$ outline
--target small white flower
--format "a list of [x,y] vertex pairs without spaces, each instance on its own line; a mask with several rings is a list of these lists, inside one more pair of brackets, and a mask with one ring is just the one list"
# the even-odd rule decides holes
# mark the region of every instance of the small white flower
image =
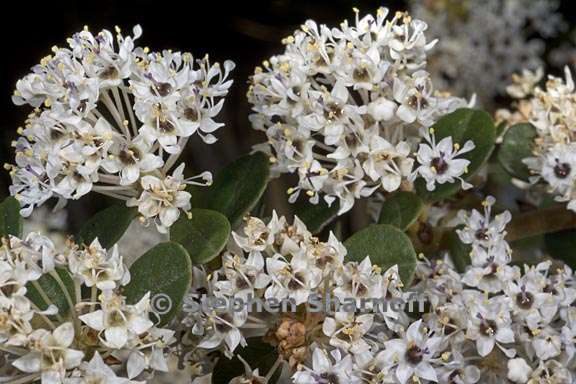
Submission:
[[470,309],[473,311],[469,319],[469,323],[466,336],[470,339],[476,341],[476,347],[480,356],[487,356],[493,349],[496,346],[508,355],[514,355],[514,351],[505,349],[500,344],[509,344],[514,342],[515,338],[511,326],[512,320],[509,313],[498,296],[488,302],[486,305],[478,305],[476,309]]
[[35,331],[28,337],[31,343],[34,347],[29,353],[19,358],[12,363],[18,370],[28,373],[41,373],[41,377],[42,383],[53,384],[61,383],[64,379],[67,370],[74,368],[80,365],[84,352],[69,348],[74,340],[74,329],[72,323],[67,322],[61,325],[52,332],[41,329]]
[[427,335],[422,328],[422,321],[420,320],[412,323],[406,331],[404,338],[400,339],[393,339],[385,342],[385,348],[381,353],[381,358],[391,366],[396,366],[396,377],[401,384],[405,384],[413,377],[438,382],[437,374],[435,369],[431,364],[431,360],[437,352],[442,338]]
[[178,168],[174,170],[173,174],[162,179],[155,176],[149,175],[142,177],[141,182],[142,192],[138,199],[134,198],[128,201],[126,205],[137,207],[140,214],[146,219],[152,219],[160,233],[166,233],[168,229],[178,218],[181,210],[187,212],[190,208],[190,202],[191,194],[185,190],[186,183],[183,177],[184,164],[181,164]]
[[135,182],[140,178],[140,174],[151,172],[161,167],[164,163],[161,157],[153,153],[152,146],[144,140],[137,138],[130,143],[126,142],[116,142],[110,149],[110,155],[102,163],[102,167],[112,174],[120,173],[120,185],[129,185]]
[[134,382],[128,379],[119,377],[116,374],[103,360],[98,351],[96,351],[90,362],[83,362],[78,369],[78,371],[72,374],[72,377],[64,380],[64,384],[84,384],[97,383],[122,384],[129,384]]
[[[368,255],[361,263],[351,262],[346,263],[343,269],[339,271],[335,277],[337,286],[332,293],[343,303],[346,299],[355,299],[359,307],[362,299],[377,299],[383,296],[383,282],[382,275],[378,272],[378,268],[372,264]],[[370,300],[365,304],[370,305]]]
[[364,335],[371,329],[373,322],[373,315],[367,314],[356,316],[352,313],[346,312],[338,312],[332,317],[328,317],[324,320],[322,328],[325,335],[330,337],[330,345],[336,347],[353,354],[360,354],[369,352],[370,348],[369,344],[364,339]]
[[470,161],[466,159],[456,158],[476,148],[473,142],[468,140],[461,149],[458,144],[454,144],[451,136],[444,137],[440,142],[436,143],[435,132],[431,129],[429,134],[423,135],[427,143],[421,143],[418,150],[417,158],[419,164],[412,177],[416,177],[417,174],[425,178],[427,190],[431,191],[435,189],[437,184],[451,183],[460,179],[463,189],[469,189],[471,185],[465,182],[462,177],[467,171]]
[[[296,384],[329,383],[358,383],[361,381],[352,375],[352,359],[350,355],[342,357],[338,350],[335,350],[331,353],[332,360],[329,356],[324,350],[317,348],[313,351],[312,362],[312,368],[305,367],[303,370],[295,373],[292,378]],[[334,358],[334,364],[332,361]]]
[[131,340],[149,330],[154,324],[148,319],[149,311],[149,294],[145,295],[139,302],[133,305],[125,305],[123,297],[112,294],[108,297],[103,297],[101,304],[101,309],[80,316],[80,320],[93,329],[99,332],[99,337],[103,344],[110,348],[118,349],[123,347]]
[[306,302],[312,292],[321,283],[322,275],[316,271],[310,269],[305,255],[293,255],[292,259],[288,261],[282,256],[278,254],[266,260],[266,269],[272,281],[271,285],[266,289],[265,298],[275,298],[279,300],[288,298],[293,300],[297,305]]
[[96,287],[101,290],[111,290],[120,285],[126,285],[130,279],[130,274],[128,269],[123,263],[123,259],[120,255],[116,244],[111,251],[107,251],[102,247],[96,238],[91,244],[84,249],[78,250],[70,255],[69,260],[70,271],[88,287]]
[[508,361],[508,371],[507,378],[515,383],[523,384],[527,382],[532,372],[532,369],[523,358],[516,358]]

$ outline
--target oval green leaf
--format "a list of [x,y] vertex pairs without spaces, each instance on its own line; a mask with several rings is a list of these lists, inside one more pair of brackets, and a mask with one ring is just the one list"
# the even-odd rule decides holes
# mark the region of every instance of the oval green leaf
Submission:
[[339,210],[339,202],[334,202],[330,207],[324,200],[320,200],[318,204],[312,204],[305,200],[300,200],[294,204],[294,215],[298,217],[307,227],[307,228],[311,233],[316,234],[323,230],[330,222],[336,218]]
[[403,283],[407,287],[411,284],[416,266],[416,253],[410,240],[407,235],[397,228],[387,224],[372,225],[356,233],[346,240],[344,244],[348,252],[348,258],[354,261],[361,262],[366,256],[370,256],[371,262],[380,266],[384,271],[393,266],[398,265],[399,273]]
[[[27,283],[26,288],[27,290],[26,295],[36,306],[42,310],[45,310],[49,304],[54,304],[59,310],[58,314],[64,317],[68,315],[70,310],[70,306],[66,295],[61,286],[55,278],[49,274],[43,274],[35,283],[31,282]],[[56,268],[55,270],[68,292],[69,297],[74,301],[75,295],[74,282],[68,271],[62,268]],[[40,289],[37,288],[38,285]]]
[[470,251],[471,253],[471,247],[469,244],[465,244],[460,241],[459,237],[455,231],[453,231],[446,234],[445,240],[447,244],[451,259],[455,267],[458,272],[463,273],[467,266],[471,264]]
[[[452,136],[453,143],[457,143],[462,147],[469,139],[473,142],[475,146],[473,150],[460,157],[470,161],[467,174],[463,178],[468,179],[476,172],[489,157],[493,150],[495,145],[496,135],[496,129],[492,119],[489,114],[483,111],[465,108],[463,108],[442,117],[433,125],[437,142],[448,136]],[[460,190],[461,186],[459,180],[453,183],[437,185],[435,191],[427,191],[424,180],[420,178],[415,181],[416,191],[421,198],[426,201],[437,201],[448,197],[454,194]]]
[[10,235],[17,237],[21,237],[23,228],[23,222],[22,218],[20,214],[20,205],[17,199],[13,197],[7,197],[0,205],[0,238]]
[[201,209],[192,209],[190,220],[186,215],[182,215],[176,223],[171,227],[170,232],[171,240],[180,244],[186,249],[191,259],[194,264],[203,264],[207,263],[219,255],[226,245],[231,231],[230,223],[224,215],[216,211]]
[[526,181],[529,179],[530,173],[528,167],[521,161],[526,158],[533,156],[532,151],[534,140],[537,134],[536,128],[532,125],[528,123],[521,123],[513,126],[508,129],[503,138],[503,141],[498,151],[498,160],[505,170],[515,177]]
[[208,187],[191,186],[189,189],[192,195],[192,207],[197,208],[203,208],[217,211],[225,215],[233,226],[237,225],[244,216],[255,206],[265,190],[269,176],[269,160],[266,154],[259,152],[243,156],[216,173],[212,185]]
[[386,199],[382,206],[379,219],[379,224],[388,224],[396,227],[403,231],[405,230],[414,223],[421,213],[424,205],[419,196],[412,192],[400,191],[393,194]]
[[120,203],[111,206],[97,213],[85,223],[80,229],[77,238],[79,243],[89,244],[97,237],[103,248],[110,248],[118,242],[128,228],[132,221],[138,213],[135,207],[128,207]]
[[139,301],[149,291],[153,310],[160,319],[159,325],[163,325],[170,321],[179,311],[183,299],[191,284],[192,278],[192,270],[190,258],[185,249],[179,244],[171,242],[166,242],[157,245],[136,260],[130,268],[131,281],[123,290],[129,304],[133,304]]

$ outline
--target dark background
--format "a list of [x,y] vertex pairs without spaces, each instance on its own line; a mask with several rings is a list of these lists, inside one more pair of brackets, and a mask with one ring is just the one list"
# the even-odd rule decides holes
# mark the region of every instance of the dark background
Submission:
[[[225,102],[225,108],[217,120],[227,124],[217,132],[220,142],[209,146],[193,140],[187,148],[187,161],[193,169],[214,171],[249,150],[253,144],[263,141],[264,137],[252,129],[248,122],[249,106],[245,98],[248,78],[261,61],[283,50],[280,40],[291,33],[307,19],[312,18],[318,22],[336,26],[343,20],[355,17],[351,7],[358,7],[362,13],[372,13],[382,4],[393,11],[405,9],[403,0],[376,1],[370,0],[328,0],[312,1],[298,0],[236,1],[232,2],[204,0],[180,1],[121,1],[101,0],[97,1],[49,1],[37,2],[17,1],[5,5],[0,25],[2,40],[2,56],[0,60],[0,103],[1,109],[0,164],[14,161],[10,143],[16,136],[15,131],[23,123],[28,111],[28,107],[18,107],[12,104],[11,97],[16,81],[28,73],[30,68],[49,52],[53,45],[64,45],[67,38],[87,24],[93,33],[105,28],[111,30],[118,24],[125,34],[130,34],[133,25],[140,24],[144,32],[138,44],[154,50],[172,49],[190,52],[198,58],[208,52],[213,60],[222,61],[230,58],[238,65],[232,74],[235,82]],[[72,225],[107,203],[104,199],[90,195],[79,202],[71,202]],[[285,203],[285,185],[272,183],[267,195]],[[560,11],[573,27],[575,13],[570,10],[570,0],[563,0]],[[0,199],[5,195],[10,181],[6,171],[0,170]],[[86,199],[92,202],[86,205]]]

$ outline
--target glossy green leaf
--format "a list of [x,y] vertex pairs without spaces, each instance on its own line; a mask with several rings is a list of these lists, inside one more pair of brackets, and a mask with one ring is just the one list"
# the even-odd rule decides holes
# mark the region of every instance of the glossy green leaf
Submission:
[[[470,161],[467,172],[463,179],[469,179],[482,165],[489,157],[494,148],[496,137],[496,129],[492,119],[489,114],[483,111],[465,108],[463,108],[444,116],[433,126],[437,142],[448,136],[452,136],[453,143],[458,143],[462,148],[469,139],[473,142],[476,148],[458,158],[464,158]],[[415,183],[417,193],[424,201],[437,201],[448,197],[459,191],[461,187],[460,181],[456,181],[452,183],[437,185],[435,191],[427,191],[425,182],[422,178],[418,178]]]
[[197,208],[203,208],[217,211],[225,215],[233,226],[237,225],[244,216],[249,213],[256,204],[264,192],[269,178],[269,159],[263,152],[243,156],[216,173],[212,185],[208,187],[190,187],[189,189],[192,194],[192,207]]
[[124,290],[127,302],[132,304],[138,302],[146,293],[150,292],[151,302],[153,310],[160,319],[160,325],[164,325],[178,313],[183,299],[191,284],[192,276],[192,270],[190,258],[185,249],[179,244],[171,242],[166,242],[158,245],[147,252],[134,262],[130,268],[131,280]]
[[456,232],[452,230],[452,232],[445,234],[448,247],[450,253],[450,257],[455,267],[458,272],[463,273],[467,266],[471,264],[470,251],[471,253],[471,247],[469,244],[465,244],[461,242]]
[[393,194],[386,199],[382,206],[379,219],[379,224],[390,224],[404,231],[411,225],[414,223],[422,211],[424,205],[420,197],[414,193],[410,192],[400,191]]
[[501,145],[498,152],[498,160],[505,170],[515,177],[524,180],[528,180],[530,173],[528,167],[521,161],[526,158],[533,156],[532,151],[534,140],[537,134],[535,127],[527,122],[521,124],[517,124],[509,128],[505,134]]
[[79,243],[89,244],[97,237],[103,248],[110,248],[118,242],[128,228],[132,221],[138,213],[135,207],[127,207],[122,202],[109,207],[97,213],[85,223],[80,229],[77,237]]
[[[29,282],[26,286],[27,291],[26,295],[36,306],[42,310],[45,310],[49,304],[54,304],[59,310],[58,314],[64,317],[69,314],[70,308],[67,297],[57,280],[49,274],[43,274],[36,282],[40,287],[42,293],[38,290],[33,282]],[[68,292],[70,299],[74,300],[75,296],[74,287],[74,283],[72,278],[67,270],[62,268],[56,268],[57,273]],[[44,297],[44,296],[49,300],[48,304]]]
[[0,238],[10,235],[18,237],[22,236],[23,221],[20,212],[20,205],[17,199],[13,197],[7,197],[4,201],[0,203]]
[[372,263],[380,266],[384,271],[393,266],[398,264],[399,274],[405,286],[409,286],[413,277],[416,265],[416,253],[410,240],[407,235],[397,228],[387,224],[376,224],[368,227],[356,233],[347,239],[344,244],[348,252],[347,259],[361,262],[368,255]]
[[201,209],[191,209],[191,219],[182,214],[178,221],[171,227],[170,234],[171,240],[180,244],[186,249],[194,265],[207,263],[219,255],[226,245],[231,231],[230,225],[227,218],[222,214],[216,211]]
[[335,218],[336,218],[339,210],[339,202],[334,202],[330,207],[323,199],[317,204],[312,204],[305,200],[300,200],[294,204],[294,215],[298,217],[307,227],[310,232],[314,234],[318,233]]
[[[259,368],[259,374],[263,376],[267,374],[278,358],[278,354],[274,347],[269,344],[263,342],[261,338],[250,338],[246,340],[248,344],[245,348],[238,347],[235,351],[235,355],[239,355],[249,364],[252,369]],[[246,370],[244,365],[236,356],[232,359],[222,356],[213,371],[212,378],[212,383],[229,383],[233,378],[244,374]],[[276,382],[275,378],[278,376],[279,370],[277,370],[270,383]]]

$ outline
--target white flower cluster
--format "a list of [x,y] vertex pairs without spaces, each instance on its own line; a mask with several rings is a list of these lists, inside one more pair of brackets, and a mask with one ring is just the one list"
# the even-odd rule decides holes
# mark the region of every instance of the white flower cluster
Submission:
[[566,28],[566,24],[558,12],[559,0],[499,0],[465,1],[441,0],[437,1],[419,0],[411,0],[411,10],[415,16],[427,22],[430,26],[429,36],[440,40],[430,59],[429,70],[435,82],[440,86],[462,96],[476,94],[482,106],[491,107],[494,102],[494,97],[505,93],[506,82],[512,74],[524,68],[536,69],[544,64],[543,59],[545,51],[544,39],[555,37]]
[[[208,353],[217,350],[241,356],[248,337],[260,336],[275,346],[283,365],[282,374],[296,383],[474,383],[569,384],[573,382],[576,326],[576,278],[568,267],[553,269],[549,261],[522,269],[509,265],[511,250],[504,238],[510,215],[508,211],[491,218],[491,209],[494,199],[490,197],[484,202],[484,212],[459,213],[463,228],[457,232],[462,242],[470,245],[472,264],[462,276],[454,270],[448,258],[430,261],[422,256],[418,263],[413,291],[404,290],[396,265],[384,272],[367,257],[361,262],[346,261],[346,248],[331,234],[327,243],[314,238],[297,218],[292,225],[274,215],[268,224],[254,217],[248,218],[241,233],[236,233],[222,257],[222,267],[208,275],[197,269],[197,280],[184,308],[191,335],[198,340],[198,348]],[[201,294],[231,302],[252,298],[290,300],[300,308],[314,295],[355,301],[363,310],[308,311],[304,310],[264,313],[223,306],[218,311],[203,309],[199,304]],[[410,299],[416,292],[425,293],[428,308],[420,316],[390,307],[361,307],[362,299]],[[274,372],[254,371],[247,366],[246,373],[233,382],[270,378]]]
[[[153,372],[167,370],[166,357],[167,349],[174,341],[174,331],[156,327],[149,317],[151,312],[149,295],[145,295],[139,302],[129,306],[120,292],[121,286],[129,282],[130,275],[116,246],[110,252],[102,248],[97,240],[82,249],[70,242],[62,249],[56,249],[50,240],[36,233],[31,233],[21,240],[15,237],[3,238],[0,250],[0,356],[5,363],[0,370],[0,382],[31,383],[41,380],[42,384],[120,383],[138,383]],[[46,283],[46,279],[51,280],[66,294],[67,310],[59,310],[49,299],[57,288]],[[41,298],[47,307],[42,309],[29,298],[30,293]],[[71,276],[75,289],[68,286],[64,275]],[[123,373],[128,377],[118,377]]]
[[142,216],[155,222],[162,232],[177,219],[180,210],[188,210],[190,196],[182,191],[186,184],[209,183],[212,176],[207,172],[189,179],[183,179],[183,162],[170,177],[167,172],[175,165],[189,138],[196,133],[208,144],[216,142],[214,132],[223,125],[212,120],[220,111],[232,82],[226,79],[235,65],[230,61],[211,64],[207,56],[195,61],[191,54],[171,51],[151,52],[134,44],[143,31],[136,25],[131,36],[123,37],[118,27],[116,38],[106,29],[94,35],[86,28],[68,39],[66,48],[53,47],[53,54],[46,57],[18,82],[12,100],[18,105],[27,104],[35,108],[26,121],[25,127],[18,130],[21,136],[14,144],[16,151],[16,165],[6,165],[14,181],[10,192],[19,199],[25,215],[54,195],[64,200],[79,198],[93,190],[128,202],[138,208]]
[[514,83],[508,87],[509,94],[513,97],[519,99],[517,111],[512,112],[505,110],[498,111],[499,117],[504,117],[510,122],[529,122],[536,128],[537,134],[533,144],[533,156],[522,160],[534,175],[529,179],[533,183],[544,182],[549,192],[555,195],[556,200],[562,202],[568,202],[567,208],[576,212],[576,91],[572,75],[568,67],[565,67],[565,79],[549,76],[544,87],[538,86],[544,71],[533,72],[526,70],[520,75],[513,76]]
[[[400,189],[402,183],[411,181],[419,173],[426,178],[427,171],[413,171],[416,149],[423,136],[429,136],[427,130],[440,116],[466,105],[465,101],[434,91],[430,76],[426,69],[426,55],[436,42],[428,42],[425,35],[427,24],[404,13],[398,13],[387,21],[388,9],[380,8],[375,17],[368,15],[360,19],[357,13],[355,26],[350,26],[346,20],[337,28],[332,29],[309,20],[293,35],[283,41],[286,46],[284,53],[263,62],[263,68],[257,67],[247,96],[255,113],[250,116],[253,127],[266,133],[268,142],[256,147],[270,154],[276,173],[298,173],[299,185],[289,189],[290,201],[295,201],[303,190],[312,203],[317,203],[321,192],[328,204],[340,200],[340,214],[350,209],[358,198],[368,196],[377,190],[390,192]],[[464,169],[450,169],[442,159],[436,159],[443,164],[434,170],[434,174],[450,173],[454,178],[463,175]],[[441,178],[427,178],[430,187],[443,182]]]

